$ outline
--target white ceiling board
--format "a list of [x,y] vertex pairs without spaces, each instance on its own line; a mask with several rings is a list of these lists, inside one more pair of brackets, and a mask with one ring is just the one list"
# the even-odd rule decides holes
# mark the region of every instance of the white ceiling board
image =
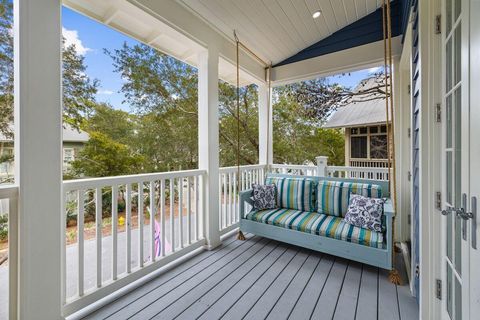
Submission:
[[[202,18],[209,24],[229,39],[233,39],[233,31],[236,30],[241,41],[264,60],[269,61],[275,64],[284,60],[315,43],[325,38],[344,27],[374,11],[381,2],[377,0],[241,0],[175,0]],[[312,13],[320,9],[323,13],[318,19],[312,19]]]

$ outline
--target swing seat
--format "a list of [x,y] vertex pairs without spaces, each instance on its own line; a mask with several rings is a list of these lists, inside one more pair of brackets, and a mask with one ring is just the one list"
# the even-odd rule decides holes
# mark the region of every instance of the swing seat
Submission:
[[[290,208],[281,208],[287,206],[286,202],[276,201],[280,204],[279,208],[266,210],[246,210],[247,206],[252,208],[253,202],[251,198],[252,190],[247,190],[240,193],[240,230],[261,236],[352,260],[390,270],[392,266],[392,233],[393,207],[389,199],[388,182],[368,180],[343,179],[337,178],[275,174],[269,174],[266,178],[266,183],[271,183],[273,179],[277,187],[282,185],[284,179],[308,180],[313,182],[312,205],[310,211],[298,210]],[[332,208],[331,214],[318,213],[326,208],[324,204],[319,211],[317,198],[322,181],[337,181],[347,196],[352,190],[352,185],[361,184],[368,187],[364,188],[370,194],[374,187],[378,187],[381,195],[388,197],[383,209],[383,232],[377,232],[353,226],[345,222],[341,215],[334,215],[342,206],[340,199]],[[301,196],[305,197],[305,192],[292,192],[288,197],[289,203],[302,203]]]

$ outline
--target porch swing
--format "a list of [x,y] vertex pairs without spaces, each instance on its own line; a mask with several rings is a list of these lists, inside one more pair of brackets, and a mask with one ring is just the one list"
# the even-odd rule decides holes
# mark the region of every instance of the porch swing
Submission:
[[[300,176],[284,174],[266,174],[265,185],[274,184],[276,196],[276,207],[269,210],[256,210],[252,196],[253,190],[239,191],[239,223],[238,240],[245,240],[243,232],[246,232],[352,260],[390,270],[389,278],[392,283],[400,284],[400,276],[394,267],[395,251],[393,247],[394,237],[394,226],[396,207],[396,174],[392,72],[392,42],[390,1],[383,0],[382,10],[385,86],[385,101],[387,136],[388,181],[365,180],[312,176]],[[344,221],[351,194],[357,194],[372,198],[385,198],[381,220],[381,230],[377,232],[357,227]],[[237,134],[237,172],[240,177],[240,91],[239,74],[240,68],[239,53],[240,47],[259,61],[264,64],[268,86],[267,118],[270,122],[271,63],[266,63],[240,41],[234,30],[236,46]],[[271,141],[270,130],[267,129],[267,137],[266,160]],[[246,205],[251,208],[247,213]],[[267,123],[268,129],[271,123]]]

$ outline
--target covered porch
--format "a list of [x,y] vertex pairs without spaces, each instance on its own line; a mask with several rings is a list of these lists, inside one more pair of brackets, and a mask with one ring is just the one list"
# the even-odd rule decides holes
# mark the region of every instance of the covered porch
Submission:
[[[402,278],[402,286],[389,283],[387,270],[250,234],[242,242],[235,238],[239,225],[239,192],[250,189],[253,183],[263,183],[270,173],[389,182],[393,173],[387,167],[331,166],[325,156],[319,154],[314,165],[274,163],[272,141],[273,113],[269,85],[276,86],[381,65],[384,61],[381,18],[381,1],[345,1],[339,9],[334,1],[269,2],[260,1],[261,11],[256,12],[254,0],[246,13],[231,1],[227,4],[216,1],[171,1],[19,0],[15,2],[15,152],[16,156],[15,185],[0,188],[0,198],[9,200],[9,318],[76,319],[152,319],[230,319],[234,318],[265,319],[416,319],[423,312],[414,296],[412,261],[403,261],[403,253],[398,249],[395,262]],[[62,139],[60,45],[62,4],[198,68],[198,169],[133,175],[62,181],[61,143]],[[239,83],[258,85],[258,164],[235,167],[221,167],[219,161],[218,80],[236,83],[235,44],[231,36],[233,29],[239,30],[244,42],[264,60],[272,63],[273,68],[267,68],[247,50],[239,50]],[[406,18],[411,11],[418,15],[418,2],[393,1],[392,12],[395,23],[392,41],[392,74],[396,105],[411,106],[410,95],[400,88],[410,83],[411,34],[413,26]],[[394,243],[411,241],[409,157],[409,115],[397,109],[395,115],[398,171],[398,197]],[[287,21],[295,30],[306,29],[300,41],[291,33],[271,40],[248,20],[260,21],[268,11],[265,30],[273,34],[276,20]],[[69,243],[66,222],[68,212],[74,212],[77,217],[76,238]],[[102,199],[106,194],[110,201],[111,224],[106,227],[102,224]],[[325,21],[301,22],[320,9]],[[232,26],[219,17],[216,8],[236,19]],[[94,213],[95,221],[85,222],[86,209]],[[125,200],[125,209],[119,212],[119,195]],[[86,238],[86,229],[93,230],[94,236]],[[279,45],[283,37],[290,41]]]

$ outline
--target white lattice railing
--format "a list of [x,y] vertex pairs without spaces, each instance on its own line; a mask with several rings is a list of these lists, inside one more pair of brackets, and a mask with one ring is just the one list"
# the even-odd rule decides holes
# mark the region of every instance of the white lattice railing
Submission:
[[238,197],[237,186],[239,186],[241,191],[251,188],[252,183],[263,183],[265,176],[266,165],[248,165],[240,167],[240,177],[237,167],[226,167],[220,168],[219,173],[219,227],[222,234],[227,232],[235,228],[239,220],[238,209]]
[[203,245],[205,232],[203,223],[205,214],[199,204],[204,197],[203,182],[206,172],[202,170],[183,171],[64,181],[64,210],[66,219],[63,238],[67,242],[63,249],[62,273],[64,313],[68,315],[98,300],[147,274]]

